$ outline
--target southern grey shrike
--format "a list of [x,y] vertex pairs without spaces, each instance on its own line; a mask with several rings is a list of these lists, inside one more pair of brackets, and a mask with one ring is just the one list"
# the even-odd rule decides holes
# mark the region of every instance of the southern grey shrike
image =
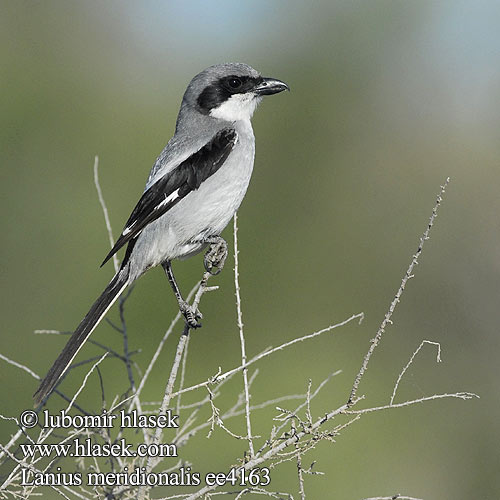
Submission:
[[211,66],[194,77],[185,91],[176,123],[175,133],[153,165],[143,195],[133,210],[114,246],[104,260],[103,264],[127,243],[127,247],[120,269],[80,323],[34,395],[35,402],[39,404],[51,393],[86,340],[125,288],[151,268],[161,264],[167,275],[189,328],[198,328],[201,315],[183,300],[172,271],[171,260],[190,257],[210,245],[204,262],[207,271],[214,273],[214,268],[221,268],[227,251],[224,240],[219,236],[239,207],[248,187],[254,163],[255,140],[250,120],[262,97],[290,89],[285,83],[273,78],[266,78],[250,66],[239,62]]

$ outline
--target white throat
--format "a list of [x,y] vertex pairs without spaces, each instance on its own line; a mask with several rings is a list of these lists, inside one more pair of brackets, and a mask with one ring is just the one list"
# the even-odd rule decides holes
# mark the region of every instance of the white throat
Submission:
[[250,120],[255,110],[262,98],[251,93],[244,94],[237,94],[233,95],[226,101],[216,108],[215,108],[210,111],[210,116],[219,119],[232,122],[237,121],[246,121]]

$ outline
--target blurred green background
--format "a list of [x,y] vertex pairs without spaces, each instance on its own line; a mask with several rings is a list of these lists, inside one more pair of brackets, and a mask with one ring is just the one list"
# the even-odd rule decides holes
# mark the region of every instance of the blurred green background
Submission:
[[[312,406],[316,416],[346,399],[361,360],[390,303],[426,224],[440,186],[449,175],[452,182],[423,256],[360,389],[366,405],[387,404],[395,378],[423,338],[442,343],[443,363],[435,364],[435,350],[425,347],[401,385],[400,399],[463,390],[479,393],[481,400],[444,400],[365,417],[332,443],[324,443],[303,459],[327,475],[306,477],[307,498],[347,500],[402,493],[427,500],[500,498],[499,406],[498,373],[499,360],[500,144],[500,4],[496,1],[276,1],[214,2],[120,1],[93,2],[65,1],[0,1],[0,158],[2,181],[1,318],[0,352],[43,375],[62,347],[63,338],[32,335],[35,328],[73,329],[112,275],[112,265],[97,269],[109,245],[93,182],[93,155],[99,155],[101,182],[116,236],[142,191],[151,166],[172,133],[182,94],[190,78],[209,64],[239,60],[289,84],[292,92],[264,100],[253,120],[258,150],[252,183],[239,213],[240,269],[248,355],[365,311],[365,321],[289,349],[259,364],[252,402],[305,391],[309,377],[315,386],[332,371],[343,369]],[[204,328],[193,335],[188,362],[188,384],[237,365],[239,354],[231,263],[217,280],[222,290],[203,298]],[[156,269],[140,279],[126,307],[131,349],[143,349],[135,360],[144,369],[175,309],[175,301],[161,270]],[[30,406],[35,379],[0,361],[1,414],[11,416]],[[196,470],[224,470],[244,448],[218,431],[200,452],[194,445],[185,449]],[[151,400],[160,399],[176,342],[169,342],[146,395]],[[103,367],[109,398],[122,389],[127,376],[122,364],[111,360]],[[188,290],[201,274],[201,256],[174,265],[183,290]],[[297,493],[295,466],[290,464],[273,476],[272,489]],[[93,337],[119,349],[120,337],[104,322]],[[97,378],[82,396],[82,404],[100,411]],[[274,410],[253,418],[257,434],[267,435]],[[223,410],[233,404],[241,385],[240,377],[220,401]],[[62,384],[67,393],[79,386],[84,371],[76,371]],[[5,443],[16,427],[2,421],[0,442]],[[244,420],[233,421],[233,431],[244,433]],[[87,346],[80,360],[99,351]],[[223,234],[232,242],[231,229]]]

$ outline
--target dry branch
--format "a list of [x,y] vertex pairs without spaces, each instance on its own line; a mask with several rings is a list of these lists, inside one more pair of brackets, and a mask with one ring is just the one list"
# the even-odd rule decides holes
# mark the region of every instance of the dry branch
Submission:
[[400,286],[375,336],[371,341],[370,347],[364,358],[360,369],[354,381],[348,401],[349,405],[353,404],[353,401],[356,396],[359,385],[368,367],[368,364],[373,353],[379,344],[388,325],[392,324],[392,316],[396,307],[399,302],[408,281],[414,277],[413,270],[418,263],[419,258],[422,252],[425,241],[429,239],[430,231],[437,216],[437,212],[443,198],[446,189],[450,181],[449,176],[442,185],[434,206],[426,229],[420,239],[418,247],[416,252],[413,256],[409,266],[405,274],[402,279]]
[[[470,399],[478,396],[469,392],[444,393],[393,403],[403,378],[425,344],[437,346],[437,359],[439,363],[441,347],[437,342],[424,340],[413,353],[398,375],[388,404],[365,408],[354,407],[363,397],[357,396],[359,386],[366,373],[371,358],[391,320],[394,311],[421,255],[424,243],[428,238],[449,180],[448,178],[441,189],[428,224],[393,300],[362,362],[351,388],[348,403],[332,406],[325,414],[315,415],[312,403],[333,376],[340,374],[338,369],[313,388],[312,380],[307,379],[305,393],[276,397],[258,404],[251,405],[251,392],[258,395],[257,370],[250,376],[249,367],[261,360],[300,342],[313,339],[356,320],[362,321],[363,313],[355,314],[345,320],[263,351],[251,357],[247,355],[239,278],[240,272],[237,216],[233,225],[234,249],[234,278],[236,302],[236,324],[239,335],[241,355],[238,366],[224,372],[220,367],[218,373],[203,382],[185,388],[190,327],[185,324],[179,338],[161,402],[154,403],[154,410],[142,410],[153,405],[143,399],[144,390],[167,342],[181,319],[181,314],[177,313],[159,343],[142,376],[136,364],[132,363],[125,320],[126,296],[119,302],[121,325],[111,325],[123,335],[123,355],[99,343],[94,343],[106,352],[97,359],[84,360],[92,365],[79,389],[72,398],[68,398],[68,411],[73,407],[86,414],[83,409],[77,408],[75,402],[91,375],[107,357],[114,357],[124,364],[129,386],[107,406],[102,395],[102,407],[109,413],[115,413],[126,406],[129,412],[136,409],[141,413],[165,414],[172,407],[183,417],[172,441],[179,448],[200,434],[201,430],[209,430],[209,434],[218,425],[231,439],[242,439],[246,446],[243,455],[235,458],[233,466],[248,472],[258,467],[268,466],[276,471],[281,464],[292,460],[296,461],[299,498],[303,500],[307,497],[304,478],[306,474],[324,474],[313,470],[314,460],[308,468],[304,468],[304,453],[312,451],[321,440],[333,442],[338,435],[345,432],[367,413],[405,407],[433,400],[449,398]],[[0,459],[12,461],[12,469],[0,487],[0,498],[8,493],[16,497],[28,498],[39,494],[36,487],[19,487],[20,469],[25,467],[33,472],[53,471],[58,460],[35,457],[28,460],[19,458],[15,447],[24,436],[33,443],[49,442],[49,438],[61,444],[81,435],[110,444],[114,443],[124,435],[124,429],[120,428],[117,435],[93,429],[68,429],[67,435],[58,435],[51,429],[24,429],[16,418],[0,415],[0,419],[12,421],[18,429],[6,445],[0,445]],[[151,456],[131,459],[117,457],[105,464],[94,457],[75,459],[77,468],[106,472],[105,466],[113,472],[142,467],[149,473],[160,467],[165,471],[177,471],[186,464],[181,457],[175,465],[170,465],[165,459]],[[52,487],[62,498],[112,498],[121,500],[150,498],[150,487],[145,485],[135,489],[123,485],[109,488]],[[290,493],[277,492],[261,486],[243,486],[235,491],[220,491],[219,486],[202,485],[189,493],[173,494],[163,499],[191,499],[231,496],[238,500],[249,494],[278,498],[294,498]],[[258,436],[252,428],[252,413],[274,405],[278,413],[268,435]],[[217,400],[221,394],[229,391],[227,382],[242,372],[243,388],[234,394],[234,404],[225,410]],[[207,285],[211,275],[206,271],[187,297],[196,309],[204,293],[217,289]],[[94,165],[94,179],[110,242],[113,246],[113,237],[107,209],[99,182],[97,156]],[[144,443],[158,445],[163,441],[163,429],[158,427],[152,432],[143,428]],[[241,436],[227,427],[226,420],[238,418],[246,424],[246,435]],[[37,379],[38,375],[28,367],[0,354],[0,359]],[[181,400],[181,395],[201,389],[202,393],[196,402],[187,404]],[[373,497],[364,500],[419,500],[408,496],[394,495],[385,497]],[[301,401],[289,409],[276,406],[297,399]],[[212,415],[208,420],[199,422],[203,411]],[[198,446],[206,446],[212,442],[199,439]],[[103,395],[106,381],[101,379]],[[136,386],[134,369],[139,375]],[[114,255],[115,270],[119,267]]]

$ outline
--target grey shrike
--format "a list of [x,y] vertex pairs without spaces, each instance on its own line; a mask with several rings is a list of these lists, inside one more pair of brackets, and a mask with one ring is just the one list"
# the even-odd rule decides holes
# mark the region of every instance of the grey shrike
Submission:
[[51,393],[86,340],[125,288],[151,268],[161,264],[167,275],[189,328],[198,328],[201,315],[183,300],[172,271],[171,260],[190,257],[211,245],[204,261],[206,269],[214,274],[213,268],[222,268],[227,250],[224,240],[219,236],[239,207],[246,192],[253,169],[255,142],[250,120],[262,97],[290,89],[285,83],[276,79],[263,77],[254,69],[243,63],[229,63],[211,66],[194,77],[185,91],[176,123],[175,133],[152,167],[143,195],[133,210],[114,246],[104,260],[103,264],[127,243],[127,247],[120,269],[80,323],[34,395],[35,404],[39,404]]

